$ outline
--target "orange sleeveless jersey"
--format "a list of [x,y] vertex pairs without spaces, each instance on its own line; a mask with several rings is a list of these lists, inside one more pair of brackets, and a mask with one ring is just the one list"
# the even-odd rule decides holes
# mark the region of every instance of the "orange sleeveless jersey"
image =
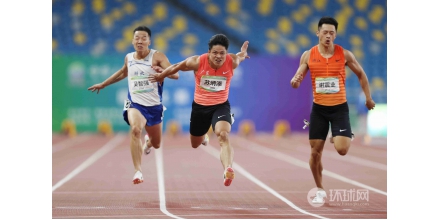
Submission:
[[341,104],[347,101],[346,99],[345,78],[346,80],[345,67],[345,58],[342,47],[338,45],[334,45],[335,49],[333,56],[329,58],[324,58],[320,53],[317,46],[312,47],[310,51],[310,57],[308,62],[308,66],[310,70],[313,92],[314,103],[322,105],[327,106],[332,106],[336,105]]
[[232,59],[229,54],[226,55],[226,59],[224,63],[220,68],[216,70],[212,68],[209,64],[208,59],[208,54],[206,53],[200,56],[200,63],[199,68],[195,76],[195,88],[194,101],[200,105],[209,106],[223,103],[227,101],[229,93],[230,83],[231,79],[233,75],[233,68]]

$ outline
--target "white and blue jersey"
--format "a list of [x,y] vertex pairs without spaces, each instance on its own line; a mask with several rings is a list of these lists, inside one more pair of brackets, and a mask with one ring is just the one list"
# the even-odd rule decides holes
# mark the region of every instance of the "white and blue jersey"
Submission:
[[151,67],[153,59],[153,56],[156,50],[150,48],[150,54],[142,60],[138,60],[134,59],[135,52],[130,53],[126,55],[127,59],[128,75],[128,99],[132,102],[140,104],[144,106],[154,106],[162,104],[162,99],[163,83],[156,82],[152,84],[148,79],[149,73],[156,73],[154,69]]
[[147,126],[152,126],[162,122],[163,118],[163,112],[166,108],[162,104],[163,83],[156,82],[152,84],[148,79],[149,73],[156,73],[152,66],[153,56],[156,50],[150,48],[150,54],[142,60],[138,60],[134,59],[135,51],[126,55],[127,59],[128,75],[128,86],[129,90],[127,99],[124,104],[123,116],[125,121],[129,124],[127,113],[127,108],[137,108],[147,120]]

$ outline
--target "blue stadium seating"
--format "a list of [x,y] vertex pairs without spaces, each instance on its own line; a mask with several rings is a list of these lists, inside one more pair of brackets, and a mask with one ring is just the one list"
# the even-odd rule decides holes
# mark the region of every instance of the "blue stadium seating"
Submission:
[[[248,39],[256,53],[292,56],[297,57],[318,42],[316,36],[317,22],[321,16],[334,16],[339,22],[338,35],[335,42],[352,51],[364,68],[375,91],[375,99],[386,103],[387,65],[387,2],[382,0],[345,0],[333,1],[325,0],[319,1],[297,0],[160,0],[93,0],[89,1],[61,0],[53,0],[53,27],[52,38],[54,55],[73,54],[80,55],[91,54],[95,56],[108,55],[124,55],[133,49],[130,43],[133,29],[140,24],[149,26],[152,31],[152,47],[160,50],[169,56],[172,63],[191,55],[206,53],[207,43],[211,36],[219,32],[235,38],[235,44],[231,44],[230,51],[238,51],[241,43]],[[357,77],[349,71],[347,79],[347,86],[360,91]],[[357,93],[349,93],[348,100],[357,99]]]

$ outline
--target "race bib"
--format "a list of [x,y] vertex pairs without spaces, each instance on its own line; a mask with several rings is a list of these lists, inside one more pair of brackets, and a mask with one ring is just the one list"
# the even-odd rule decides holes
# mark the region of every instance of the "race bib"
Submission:
[[225,77],[213,76],[209,76],[205,75],[201,77],[200,86],[201,87],[207,91],[216,92],[220,91],[225,90],[226,82],[227,78]]
[[327,94],[335,93],[339,92],[340,88],[339,87],[339,79],[336,77],[327,77],[323,78],[317,77],[315,80],[315,87],[316,93],[320,93]]
[[153,91],[154,88],[152,83],[150,82],[149,81],[147,77],[143,76],[138,76],[136,77],[132,77],[131,80],[131,87],[132,93],[143,93]]

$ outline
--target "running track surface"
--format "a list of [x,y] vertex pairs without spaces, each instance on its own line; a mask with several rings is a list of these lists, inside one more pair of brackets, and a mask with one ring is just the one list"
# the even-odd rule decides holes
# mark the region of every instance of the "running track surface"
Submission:
[[[75,138],[53,133],[52,141],[52,218],[57,219],[103,218],[144,219],[167,219],[171,218],[194,219],[285,219],[348,218],[387,219],[387,159],[386,142],[375,146],[365,146],[358,140],[354,140],[347,155],[339,156],[332,145],[327,140],[322,158],[324,168],[323,175],[323,183],[327,193],[326,203],[320,207],[313,207],[307,198],[309,192],[315,185],[308,163],[310,151],[307,134],[294,134],[290,136],[276,139],[270,134],[261,133],[245,138],[231,133],[230,140],[235,152],[233,167],[237,176],[229,187],[223,186],[223,169],[219,159],[219,147],[217,137],[211,136],[209,145],[195,149],[191,147],[188,134],[173,136],[164,135],[162,146],[159,150],[155,149],[148,155],[142,155],[142,164],[144,183],[132,185],[134,171],[129,148],[129,137],[127,133],[119,133],[111,137],[95,134],[80,134]],[[340,197],[329,198],[329,190],[338,190],[343,192],[367,190],[367,197],[363,196],[359,201]]]

